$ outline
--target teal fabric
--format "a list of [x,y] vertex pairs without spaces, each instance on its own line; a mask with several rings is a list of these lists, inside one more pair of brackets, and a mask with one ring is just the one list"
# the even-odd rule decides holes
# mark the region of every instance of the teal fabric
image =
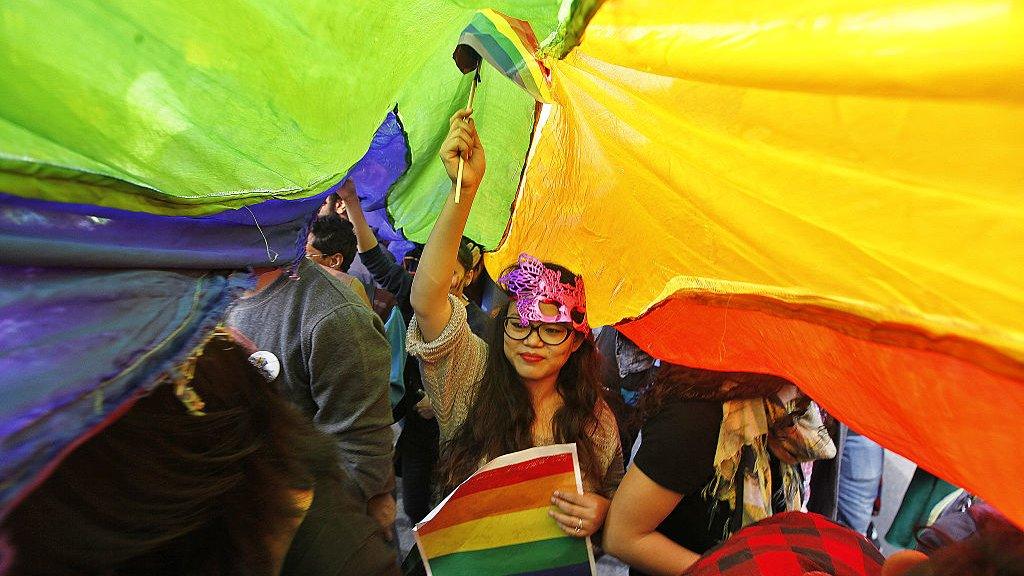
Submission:
[[390,345],[392,354],[389,393],[389,398],[392,409],[396,407],[405,395],[404,368],[407,360],[406,343],[406,326],[398,306],[394,306],[387,321],[384,326],[385,330],[385,335]]
[[916,535],[919,529],[925,527],[934,508],[947,496],[959,488],[933,475],[918,466],[906,491],[899,509],[885,538],[891,544],[902,548],[913,549],[917,547]]

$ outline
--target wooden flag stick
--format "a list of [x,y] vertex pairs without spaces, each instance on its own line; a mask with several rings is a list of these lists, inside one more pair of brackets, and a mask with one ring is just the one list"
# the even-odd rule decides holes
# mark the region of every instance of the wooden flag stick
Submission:
[[[454,203],[459,204],[461,197],[461,188],[463,176],[464,164],[464,157],[460,155],[457,176]],[[471,89],[466,110],[468,111],[472,109],[473,104],[478,83],[480,78],[479,71],[479,63],[472,82]]]

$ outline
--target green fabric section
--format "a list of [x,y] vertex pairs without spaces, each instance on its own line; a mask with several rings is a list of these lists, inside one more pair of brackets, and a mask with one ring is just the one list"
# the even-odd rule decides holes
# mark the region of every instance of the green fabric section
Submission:
[[885,538],[891,544],[904,548],[913,549],[917,547],[916,535],[919,529],[929,525],[928,519],[936,505],[952,492],[959,490],[956,486],[936,477],[922,468],[916,468],[902,501]]
[[517,574],[589,562],[585,540],[566,537],[476,551],[451,554],[429,560],[432,573],[438,576],[465,574],[484,574],[498,576]]
[[[393,186],[387,205],[396,228],[401,228],[409,240],[425,242],[451,187],[451,183],[437,154],[448,129],[447,119],[457,110],[466,106],[473,74],[462,75],[452,63],[450,55],[439,54],[410,82],[408,92],[400,96],[398,108],[400,117],[407,132],[412,158],[410,170]],[[487,169],[466,228],[466,235],[489,248],[495,248],[504,232],[529,146],[535,102],[525,91],[487,64],[480,69],[482,79],[475,98],[474,117],[487,158]],[[445,100],[417,98],[423,92],[451,95]]]
[[559,25],[553,34],[543,41],[538,53],[539,59],[550,58],[562,59],[567,55],[581,42],[583,35],[588,24],[605,0],[566,0],[566,4],[563,8],[564,14]]
[[[433,0],[339,3],[324,0],[135,2],[131,0],[68,0],[60,2],[13,2],[0,4],[0,109],[0,189],[26,197],[94,204],[161,214],[208,214],[276,198],[302,198],[331,187],[364,153],[377,126],[396,103],[405,104],[407,125],[418,135],[446,127],[451,103],[465,97],[450,55],[459,34],[478,7],[490,7],[536,24],[538,36],[555,28],[557,0],[462,2]],[[525,151],[521,118],[504,127],[517,147],[501,144],[497,135],[488,156],[495,170],[493,180],[519,174]],[[481,121],[503,122],[518,114],[532,121],[532,108],[524,109],[510,81],[506,91],[486,87],[478,109]],[[478,235],[496,240],[506,224],[511,194],[492,194],[505,204],[500,212],[486,199],[474,220]],[[425,194],[447,180],[435,170],[420,169],[395,196]],[[393,211],[421,232],[431,214],[404,215],[399,207]],[[437,147],[424,154],[425,138],[413,160],[433,165]],[[435,205],[421,200],[398,205],[418,209]],[[521,146],[510,160],[501,156]],[[484,107],[500,108],[493,118]]]
[[490,36],[493,40],[495,45],[503,52],[509,55],[514,62],[519,59],[519,51],[515,44],[507,37],[501,34],[491,20],[481,15],[473,20],[473,24],[481,34]]

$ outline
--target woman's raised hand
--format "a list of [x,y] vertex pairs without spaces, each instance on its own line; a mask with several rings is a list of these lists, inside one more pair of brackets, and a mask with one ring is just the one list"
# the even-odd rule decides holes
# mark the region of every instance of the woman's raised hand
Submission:
[[609,500],[599,495],[592,493],[579,494],[572,492],[555,491],[550,502],[556,507],[549,509],[549,515],[555,519],[559,526],[567,535],[582,538],[592,535],[602,527],[610,504]]
[[440,150],[440,156],[450,179],[453,183],[457,180],[459,157],[463,157],[464,163],[462,181],[462,190],[475,190],[479,185],[485,172],[486,162],[483,148],[471,115],[471,110],[460,109],[450,118],[450,130]]

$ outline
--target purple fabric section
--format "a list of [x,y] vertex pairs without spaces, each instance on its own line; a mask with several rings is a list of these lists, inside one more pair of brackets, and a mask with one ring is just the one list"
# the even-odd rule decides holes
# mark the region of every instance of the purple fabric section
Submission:
[[[329,190],[316,196],[299,200],[272,199],[245,208],[203,217],[164,216],[86,205],[50,202],[0,194],[0,264],[119,268],[160,268],[217,269],[253,266],[284,265],[302,256],[307,219],[343,180]],[[368,220],[383,240],[394,241],[400,249],[404,239],[390,224],[384,207],[388,190],[408,167],[408,148],[400,123],[392,111],[375,134],[366,155],[349,171],[366,203]]]
[[[115,412],[175,367],[221,317],[233,294],[250,282],[245,275],[226,275],[209,271],[275,264],[284,265],[301,256],[307,221],[333,190],[302,200],[269,200],[246,208],[204,217],[163,216],[94,206],[27,199],[0,192],[0,399],[0,517],[48,472],[75,441],[115,416]],[[350,170],[381,237],[401,246],[402,236],[391,227],[384,207],[388,190],[408,167],[409,150],[396,115],[386,117],[363,158]]]
[[350,171],[348,175],[355,183],[368,224],[373,228],[379,240],[389,243],[389,249],[400,261],[406,252],[412,248],[412,243],[407,241],[402,234],[394,229],[386,211],[387,194],[393,184],[409,168],[409,154],[408,145],[400,122],[395,112],[390,112],[375,134],[370,149],[380,151],[374,155],[367,154]]
[[71,443],[100,424],[139,391],[148,389],[187,355],[219,320],[233,297],[252,282],[246,273],[227,276],[211,272],[146,270],[87,270],[0,266],[0,398],[0,479],[0,518]]
[[0,263],[66,267],[212,269],[267,265],[271,263],[285,264],[296,257],[296,241],[303,227],[304,219],[322,200],[298,201],[303,206],[293,219],[282,224],[254,226],[252,216],[248,225],[219,221],[213,218],[171,217],[40,201],[0,195],[0,243],[6,247],[0,254]]

